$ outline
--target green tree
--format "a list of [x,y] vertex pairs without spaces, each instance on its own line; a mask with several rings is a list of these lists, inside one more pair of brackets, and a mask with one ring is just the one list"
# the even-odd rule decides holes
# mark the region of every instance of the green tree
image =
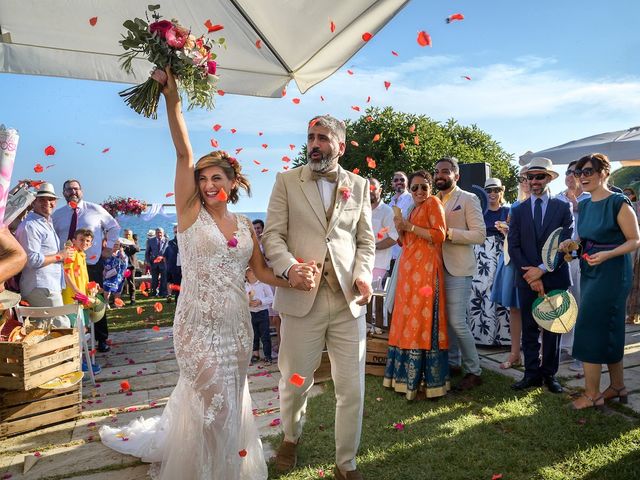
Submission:
[[[384,195],[388,197],[392,194],[390,181],[395,171],[402,170],[408,174],[420,168],[432,172],[436,161],[443,156],[456,156],[461,163],[485,162],[491,165],[491,171],[493,176],[501,179],[506,188],[506,199],[513,202],[517,195],[517,168],[511,163],[512,155],[508,153],[488,134],[479,129],[476,125],[462,126],[452,119],[443,124],[435,121],[424,115],[417,115],[394,111],[392,107],[379,108],[370,106],[361,117],[354,121],[347,120],[347,146],[345,154],[339,161],[343,168],[350,170],[358,169],[361,176],[374,177],[382,182]],[[306,145],[294,161],[296,166],[306,163]],[[375,167],[370,166],[367,158],[374,159]]]

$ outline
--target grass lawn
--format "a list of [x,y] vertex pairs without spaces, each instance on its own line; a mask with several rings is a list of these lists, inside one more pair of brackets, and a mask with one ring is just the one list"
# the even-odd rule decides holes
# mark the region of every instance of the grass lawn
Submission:
[[[174,314],[176,305],[175,302],[167,303],[166,299],[147,297],[138,294],[136,300],[136,305],[129,305],[128,299],[123,298],[125,306],[118,308],[113,308],[108,312],[109,332],[151,328],[155,325],[163,327],[173,325]],[[155,311],[154,306],[158,301],[162,306],[162,311],[159,313]],[[137,306],[144,309],[139,315],[137,312]]]
[[[404,397],[382,387],[380,378],[367,375],[365,405],[361,445],[357,459],[359,469],[368,480],[447,479],[558,480],[562,479],[619,480],[640,479],[640,420],[626,409],[608,409],[603,413],[591,410],[571,411],[566,407],[570,400],[567,395],[554,395],[540,388],[517,394],[509,388],[512,379],[485,370],[483,386],[466,393],[452,393],[440,400],[407,402]],[[299,449],[298,468],[289,474],[278,477],[270,464],[270,477],[282,480],[332,478],[334,455],[334,392],[332,383],[326,383],[326,392],[309,400],[307,420]],[[277,449],[281,436],[267,438]],[[403,423],[404,430],[394,429],[394,423]]]

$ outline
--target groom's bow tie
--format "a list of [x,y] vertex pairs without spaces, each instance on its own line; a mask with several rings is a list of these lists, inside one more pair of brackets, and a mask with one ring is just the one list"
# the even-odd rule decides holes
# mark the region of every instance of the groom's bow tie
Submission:
[[320,180],[318,179],[323,179],[334,184],[337,180],[338,171],[336,170],[333,171],[327,172],[315,172],[315,171],[311,173],[311,179],[315,181]]

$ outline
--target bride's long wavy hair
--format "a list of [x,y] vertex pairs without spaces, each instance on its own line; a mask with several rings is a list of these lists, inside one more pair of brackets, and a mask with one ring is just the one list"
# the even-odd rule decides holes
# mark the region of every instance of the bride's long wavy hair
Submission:
[[196,193],[191,200],[194,201],[198,199],[201,203],[204,202],[199,186],[199,176],[201,171],[209,167],[214,166],[221,168],[228,179],[237,181],[236,186],[227,193],[228,197],[228,201],[234,204],[238,202],[239,198],[239,188],[246,190],[248,196],[251,196],[251,189],[249,179],[242,173],[242,169],[237,159],[228,155],[226,151],[218,150],[205,155],[198,160],[195,166],[194,174],[194,178],[197,188]]

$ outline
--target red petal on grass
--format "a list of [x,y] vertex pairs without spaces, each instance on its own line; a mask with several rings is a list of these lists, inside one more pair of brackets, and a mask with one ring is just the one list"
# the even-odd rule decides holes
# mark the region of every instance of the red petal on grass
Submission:
[[391,50],[392,55],[397,56],[395,57],[399,56],[398,52],[392,50],[392,52]]
[[418,291],[419,294],[425,296],[430,296],[433,294],[433,290],[432,287],[428,286],[422,286]]
[[358,169],[357,167],[353,169],[352,172],[353,173],[357,175],[360,173],[359,167]]
[[404,430],[405,426],[404,423],[398,422],[397,423],[393,423],[395,424],[393,425],[396,430],[400,431]]
[[371,33],[367,32],[366,32],[362,35],[362,39],[364,42],[368,42],[374,36]]
[[261,162],[257,161],[258,160],[253,160],[253,164],[254,163],[257,165],[261,165]]
[[372,140],[374,142],[376,142],[380,140],[380,134],[375,134]]
[[418,34],[417,39],[417,43],[422,47],[428,46],[432,46],[432,42],[431,37],[428,33],[424,31],[420,31]]
[[122,307],[124,306],[124,302],[119,298],[115,298],[114,301],[114,305],[118,307]]
[[37,163],[34,167],[33,169],[35,173],[42,173],[44,171],[44,167],[41,164]]
[[351,109],[358,112],[360,111],[360,107],[358,106],[351,106]]
[[367,164],[369,168],[374,169],[376,168],[376,162],[373,158],[369,157],[366,157]]
[[223,90],[219,89],[218,91],[217,89],[217,94],[220,96],[224,96],[226,92]]
[[298,98],[293,98],[292,101],[294,104],[298,104],[300,103],[300,99]]
[[50,156],[55,155],[56,151],[55,146],[54,148],[51,144],[44,149],[44,152],[46,156]]
[[212,128],[213,128],[213,130],[217,132],[218,131],[223,127],[219,124],[215,124]]
[[144,310],[143,307],[138,306],[136,309],[137,314],[140,315],[142,314]]
[[305,377],[303,377],[297,373],[294,373],[289,379],[289,383],[299,388],[302,387],[305,381]]
[[218,193],[215,197],[216,200],[220,201],[225,202],[228,200],[228,196],[225,190],[224,189],[220,189]]
[[492,479],[493,480],[501,480],[503,477],[503,475],[501,474],[493,474]]
[[158,313],[159,313],[163,310],[163,306],[162,303],[158,302],[157,301],[154,305],[154,310]]
[[459,13],[455,13],[446,18],[446,23],[451,23],[455,21],[461,21],[465,18],[463,14]]
[[334,22],[332,21],[331,20],[329,25],[331,33],[334,33],[336,28],[336,26]]
[[243,449],[239,451],[239,456],[243,458],[246,457],[247,453],[247,450],[245,449]]
[[264,173],[269,171],[269,169],[265,168],[264,167],[261,171],[261,173]]
[[213,25],[210,19],[209,19],[204,22],[204,25],[207,29],[209,34],[210,33],[215,32],[224,29],[224,26],[219,24]]
[[156,325],[152,327],[152,330],[155,331],[160,331],[160,327],[157,325]]
[[130,386],[129,382],[125,380],[120,383],[120,388],[124,391],[129,391],[131,387]]
[[351,143],[350,144],[355,147],[359,147],[359,143],[357,141],[353,140],[349,142]]
[[261,39],[259,39],[255,41],[256,48],[261,49],[262,47],[262,43]]
[[210,141],[211,146],[214,148],[218,148],[219,144],[217,140],[212,138]]
[[91,26],[95,26],[97,24],[98,18],[99,17],[92,17],[89,19],[89,23]]
[[384,85],[386,90],[388,90],[391,85],[392,84],[388,81],[384,81]]
[[167,192],[165,195],[166,199],[167,198],[174,196],[174,192]]
[[284,162],[288,163],[292,160],[287,156],[283,156],[281,160]]

